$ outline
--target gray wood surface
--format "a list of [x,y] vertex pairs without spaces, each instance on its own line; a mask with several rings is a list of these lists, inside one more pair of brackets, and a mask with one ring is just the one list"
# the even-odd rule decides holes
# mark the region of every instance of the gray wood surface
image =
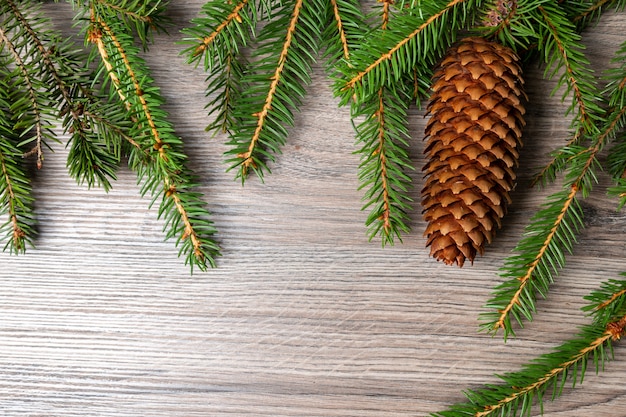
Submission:
[[[413,210],[412,231],[401,244],[382,249],[378,242],[367,242],[356,173],[359,162],[347,108],[338,108],[321,67],[316,67],[314,79],[286,146],[263,184],[252,178],[243,188],[223,164],[224,137],[211,138],[202,130],[208,121],[204,107],[204,73],[185,64],[179,53],[179,29],[195,16],[203,1],[173,1],[170,7],[174,25],[170,36],[159,36],[146,58],[162,91],[178,134],[185,138],[192,168],[198,173],[224,249],[217,269],[191,276],[170,241],[163,241],[162,226],[148,200],[139,196],[134,174],[122,168],[111,192],[80,187],[67,174],[63,144],[46,154],[44,168],[35,174],[36,208],[40,223],[37,247],[23,256],[0,255],[0,414],[4,416],[351,416],[423,416],[463,399],[462,390],[497,382],[493,374],[511,371],[576,333],[576,327],[588,321],[580,311],[584,297],[603,280],[626,270],[626,214],[615,212],[616,202],[606,197],[607,179],[602,176],[594,194],[584,202],[588,223],[573,254],[547,300],[539,302],[536,320],[507,342],[478,332],[478,318],[492,288],[502,280],[497,273],[546,193],[528,189],[529,180],[546,159],[546,153],[568,139],[565,106],[548,94],[555,84],[542,80],[542,69],[529,67],[526,77],[530,101],[519,185],[502,230],[484,256],[462,269],[448,267],[427,257],[419,204]],[[626,414],[626,346],[616,347],[616,358],[600,376],[589,374],[581,388],[567,389],[560,401],[545,404],[545,416],[622,416]],[[585,35],[589,55],[598,69],[604,68],[626,32],[625,14],[609,14]],[[421,187],[423,113],[414,109],[411,127],[415,202]],[[72,12],[66,4],[49,4],[44,7],[60,28],[70,28]]]

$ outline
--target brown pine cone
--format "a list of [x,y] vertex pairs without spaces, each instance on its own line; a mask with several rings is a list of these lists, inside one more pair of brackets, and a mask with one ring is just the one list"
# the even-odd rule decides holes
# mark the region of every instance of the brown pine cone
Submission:
[[525,97],[518,56],[509,48],[482,38],[470,37],[450,48],[435,70],[432,82],[432,93],[427,110],[431,117],[425,130],[427,141],[425,152],[429,159],[424,168],[426,183],[422,191],[423,216],[428,223],[425,233],[433,257],[450,265],[456,263],[461,267],[468,258],[472,263],[477,253],[483,254],[485,244],[491,242],[510,201],[509,192],[513,189],[516,176],[514,170],[517,164],[525,110],[522,101]]

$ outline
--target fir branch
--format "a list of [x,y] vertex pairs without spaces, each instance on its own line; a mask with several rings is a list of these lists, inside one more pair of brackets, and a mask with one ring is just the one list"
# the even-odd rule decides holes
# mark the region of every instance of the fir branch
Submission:
[[[589,304],[582,309],[592,315],[595,323],[602,325],[609,322],[615,317],[619,316],[622,311],[626,310],[626,281],[622,279],[621,280],[611,279],[602,283],[600,287],[585,297]],[[621,277],[626,277],[626,273],[621,273]]]
[[[16,98],[11,106],[14,113],[17,112],[17,106],[23,103],[30,107],[20,111],[21,114],[28,114],[32,115],[32,123],[29,123],[34,131],[34,135],[21,142],[19,146],[22,146],[34,141],[35,143],[31,150],[25,153],[25,156],[36,155],[37,159],[37,167],[41,169],[43,162],[43,146],[47,140],[54,140],[54,135],[51,129],[53,127],[49,119],[53,106],[51,102],[46,95],[42,93],[43,86],[40,81],[31,77],[31,70],[27,65],[18,52],[18,48],[7,35],[6,31],[0,28],[0,43],[4,44],[11,55],[13,63],[16,65],[20,75],[16,77],[19,81],[12,86],[17,89],[20,83],[25,90],[24,100],[21,102],[22,97]],[[21,123],[23,123],[28,116],[24,116]]]
[[[28,62],[29,68],[36,64],[39,68],[33,72],[40,81],[35,93],[44,99],[46,112],[55,117],[62,116],[62,125],[65,131],[70,133],[68,164],[70,174],[80,183],[86,182],[89,186],[100,185],[107,191],[110,187],[110,180],[115,178],[115,173],[119,160],[117,135],[110,133],[102,123],[96,123],[84,113],[88,110],[105,120],[103,113],[109,109],[89,90],[91,79],[89,72],[85,67],[84,56],[76,52],[73,43],[62,41],[62,36],[48,28],[48,20],[30,11],[28,19],[15,2],[7,0],[6,7],[10,7],[11,17],[20,28],[18,32],[23,42],[28,45],[26,55],[23,60]],[[36,144],[34,149],[38,156],[38,166],[42,167],[41,144]],[[115,118],[115,111],[106,117]]]
[[229,142],[231,148],[227,153],[230,169],[238,168],[236,176],[244,182],[251,169],[262,179],[265,171],[269,171],[267,162],[272,161],[286,140],[287,134],[286,127],[293,125],[293,109],[298,109],[301,100],[306,94],[305,85],[310,82],[310,63],[318,49],[325,2],[319,0],[296,0],[283,3],[281,8],[273,11],[275,19],[262,28],[257,40],[259,45],[255,52],[257,60],[251,63],[242,82],[246,87],[240,94],[240,98],[235,104],[233,117],[239,122],[233,128]]
[[[111,85],[111,97],[118,97],[128,113],[134,124],[129,134],[141,145],[141,152],[135,148],[131,149],[131,168],[137,171],[140,179],[144,181],[141,194],[150,192],[155,200],[161,195],[162,201],[159,210],[159,217],[165,219],[166,238],[176,238],[176,242],[180,247],[180,254],[186,254],[186,262],[192,267],[196,266],[203,270],[209,265],[215,266],[214,257],[219,254],[219,249],[212,236],[216,233],[199,193],[193,191],[196,185],[190,173],[185,167],[185,157],[183,153],[181,140],[173,134],[173,127],[166,120],[167,116],[160,106],[163,102],[158,88],[154,86],[144,61],[139,56],[130,34],[126,32],[125,26],[92,3],[91,12],[91,24],[87,35],[89,40],[95,44]],[[150,156],[147,161],[142,153],[147,151]]]
[[183,33],[191,37],[183,39],[183,43],[191,45],[181,53],[189,56],[189,63],[198,62],[203,57],[205,71],[212,70],[216,62],[236,52],[250,41],[251,37],[255,30],[257,22],[257,17],[254,5],[247,0],[242,0],[233,3],[216,0],[207,2],[202,8],[202,16],[191,20],[193,26],[183,29]]
[[[527,227],[525,235],[514,249],[517,254],[507,259],[501,275],[507,280],[497,287],[487,305],[491,311],[483,314],[484,323],[482,328],[491,332],[503,329],[505,339],[512,333],[511,316],[523,327],[523,319],[532,320],[537,294],[545,297],[551,284],[565,261],[565,252],[571,252],[576,241],[576,234],[582,226],[582,213],[577,202],[577,195],[580,190],[583,198],[587,197],[596,181],[595,173],[600,167],[597,157],[606,144],[615,139],[626,122],[626,96],[623,91],[624,69],[614,71],[604,92],[598,92],[594,83],[584,81],[590,74],[585,70],[581,73],[576,69],[575,54],[563,52],[564,78],[571,76],[574,94],[578,112],[574,119],[577,132],[569,144],[556,151],[554,159],[543,169],[541,180],[552,180],[561,169],[565,172],[565,182],[563,190],[552,195],[547,205],[539,211]],[[595,97],[606,97],[607,107],[604,111]],[[613,176],[624,173],[613,166]],[[554,13],[556,21],[563,17],[562,13]],[[550,48],[544,47],[544,51],[562,49],[554,46]],[[540,8],[539,12],[545,15],[547,9]],[[623,52],[617,54],[617,60],[621,59]],[[571,50],[573,44],[562,50]],[[572,65],[565,63],[565,57]]]
[[341,99],[341,103],[345,104],[354,97],[359,101],[366,97],[371,97],[379,88],[396,84],[407,74],[417,70],[420,79],[428,79],[431,67],[445,49],[453,42],[457,30],[471,22],[474,16],[471,10],[478,10],[483,1],[478,0],[460,0],[442,1],[438,0],[429,2],[419,2],[405,13],[398,15],[391,30],[386,30],[382,33],[373,33],[370,39],[366,40],[352,55],[350,62],[338,67],[343,75],[335,84],[335,92]]
[[[552,399],[556,399],[561,393],[565,383],[570,377],[573,381],[573,385],[582,383],[590,357],[597,365],[596,372],[601,369],[610,356],[605,350],[612,350],[612,343],[623,336],[626,316],[611,324],[601,333],[594,327],[583,328],[578,338],[559,347],[554,354],[541,357],[518,373],[505,375],[501,377],[505,384],[501,386],[492,386],[487,389],[467,392],[468,403],[451,406],[451,413],[445,412],[432,414],[435,416],[452,416],[462,412],[476,417],[529,415],[534,399],[541,404],[548,389],[552,386]],[[555,362],[559,363],[555,366],[550,365]]]
[[[33,214],[33,203],[32,190],[28,176],[23,165],[22,150],[18,147],[20,129],[15,128],[14,118],[9,111],[11,98],[9,92],[11,88],[6,82],[9,75],[6,70],[8,61],[1,59],[0,64],[0,215],[7,216],[7,220],[0,226],[0,235],[4,235],[3,239],[6,243],[3,249],[15,254],[22,253],[26,250],[26,246],[32,246],[35,233],[35,218]],[[0,48],[0,58],[3,52]]]
[[599,98],[595,79],[590,68],[590,63],[584,54],[584,47],[580,42],[580,36],[576,35],[575,29],[565,13],[556,5],[547,3],[537,7],[543,24],[539,28],[546,28],[547,32],[540,35],[538,50],[543,51],[547,67],[545,72],[551,79],[561,68],[565,69],[558,81],[554,91],[560,89],[563,85],[567,86],[563,93],[563,99],[572,94],[573,101],[566,114],[577,109],[572,123],[575,129],[580,125],[586,134],[598,133],[597,123],[601,121],[602,110],[598,103]]
[[32,212],[32,206],[31,187],[23,168],[19,166],[20,150],[9,142],[4,135],[8,133],[5,128],[1,127],[0,150],[0,214],[8,216],[8,220],[0,226],[0,234],[6,233],[4,251],[8,249],[12,253],[23,253],[28,245],[33,245],[35,219]]
[[[85,109],[93,106],[96,112],[102,109],[96,98],[90,95],[88,87],[91,81],[84,65],[83,57],[77,53],[72,43],[50,28],[49,20],[30,2],[7,0],[0,4],[0,19],[2,23],[0,34],[4,91],[8,117],[13,117],[10,125],[3,125],[12,133],[3,132],[4,137],[2,162],[4,202],[1,211],[8,212],[13,232],[5,248],[15,253],[24,252],[26,245],[32,245],[35,221],[33,211],[30,181],[22,165],[22,159],[35,154],[37,167],[42,168],[44,156],[43,147],[51,148],[51,143],[58,140],[52,130],[54,121],[61,117],[64,130],[70,134],[68,161],[69,172],[79,182],[86,181],[90,185],[97,183],[108,189],[110,185],[109,179],[114,177],[119,158],[110,153],[114,139],[82,114]],[[9,228],[6,223],[1,230]]]
[[[363,121],[355,126],[357,141],[362,147],[357,151],[361,156],[359,171],[360,189],[366,189],[363,210],[371,209],[365,223],[368,228],[368,236],[370,240],[379,234],[382,239],[382,245],[394,244],[395,237],[402,241],[401,234],[410,231],[407,222],[411,199],[408,195],[411,179],[405,172],[412,167],[408,154],[407,104],[410,100],[409,84],[395,89],[382,88],[372,97],[352,106],[352,118],[364,117]],[[380,12],[381,28],[386,30],[391,14],[391,2],[383,2]]]
[[335,44],[340,52],[339,56],[343,56],[343,59],[349,60],[350,54],[350,47],[344,21],[338,0],[331,0],[328,4],[331,9],[332,17],[335,27],[329,25],[332,35],[333,36],[325,36],[326,39],[330,38],[331,39],[335,38],[334,34],[338,35]]
[[582,212],[576,198],[579,191],[584,199],[588,196],[596,180],[595,173],[599,168],[598,155],[607,143],[615,137],[617,129],[623,125],[626,114],[626,106],[617,112],[613,112],[600,130],[599,134],[593,138],[589,147],[571,146],[567,150],[570,154],[564,188],[550,197],[548,204],[535,215],[526,229],[525,236],[513,250],[518,253],[506,259],[501,276],[507,279],[494,290],[494,295],[487,303],[486,307],[493,311],[482,314],[484,324],[480,327],[492,333],[502,328],[505,339],[514,333],[511,322],[511,317],[515,318],[519,325],[523,327],[523,319],[532,320],[537,294],[546,296],[549,286],[565,261],[565,252],[571,252],[579,229],[583,227]]
[[483,323],[480,327],[489,332],[495,332],[501,328],[504,333],[504,338],[515,334],[511,322],[511,316],[523,327],[523,318],[531,320],[536,309],[535,304],[538,293],[545,297],[555,275],[565,262],[564,251],[571,252],[578,231],[582,226],[582,211],[576,198],[579,189],[576,184],[571,184],[567,190],[553,194],[546,205],[531,219],[531,223],[526,227],[525,234],[513,251],[519,253],[506,259],[501,276],[507,280],[495,288],[492,297],[485,306],[491,311],[482,314]]
[[612,345],[626,334],[626,281],[610,280],[599,289],[586,298],[592,303],[583,310],[591,311],[594,316],[593,323],[582,327],[578,335],[573,339],[562,344],[549,353],[540,356],[525,366],[519,371],[499,376],[503,384],[488,386],[478,390],[466,391],[467,402],[453,405],[446,411],[431,414],[436,417],[451,417],[461,415],[470,415],[476,417],[498,416],[503,417],[528,416],[536,402],[543,411],[543,399],[551,392],[550,398],[554,400],[561,395],[565,385],[569,380],[573,387],[582,383],[590,361],[594,363],[596,372],[603,370],[606,362],[612,358]]
[[327,71],[331,76],[335,74],[337,64],[342,61],[349,64],[351,52],[363,42],[365,35],[369,29],[364,15],[357,0],[330,0],[327,4],[327,22],[325,25],[325,29],[322,33],[322,45],[325,49],[324,57]]
[[235,114],[234,103],[238,101],[241,96],[241,92],[245,87],[242,82],[246,64],[244,58],[233,53],[225,57],[223,64],[220,69],[216,70],[212,76],[207,79],[208,83],[206,91],[206,97],[215,97],[206,105],[210,109],[208,113],[209,117],[215,115],[213,121],[206,127],[206,131],[220,132],[231,134],[234,126],[238,123]]
[[[45,47],[39,42],[34,49],[30,42],[32,38],[38,39],[35,31],[13,0],[7,0],[4,5],[0,6],[0,14],[3,18],[3,24],[6,29],[0,29],[0,42],[4,45],[17,69],[12,87],[14,91],[11,108],[14,114],[23,114],[19,124],[23,126],[25,137],[18,146],[22,147],[33,142],[35,143],[29,150],[25,151],[25,155],[37,155],[37,166],[41,168],[43,161],[43,146],[50,147],[50,142],[56,140],[52,130],[53,126],[51,122],[56,113],[55,106],[47,90],[49,88],[45,80],[46,73],[34,68],[36,64],[42,61],[42,57],[36,53],[41,50],[46,51]],[[33,20],[41,29],[47,22],[33,10],[31,10]],[[12,30],[15,34],[8,34]],[[23,94],[18,93],[23,90]]]
[[410,98],[405,92],[381,89],[375,100],[362,103],[352,116],[364,115],[365,120],[355,127],[357,134],[357,142],[363,144],[358,151],[361,155],[359,170],[360,189],[366,189],[364,197],[366,201],[363,210],[370,208],[366,223],[370,240],[377,235],[381,235],[383,246],[394,243],[395,237],[402,241],[401,234],[410,231],[407,223],[411,199],[408,195],[411,180],[405,171],[413,169],[408,153],[407,104]]

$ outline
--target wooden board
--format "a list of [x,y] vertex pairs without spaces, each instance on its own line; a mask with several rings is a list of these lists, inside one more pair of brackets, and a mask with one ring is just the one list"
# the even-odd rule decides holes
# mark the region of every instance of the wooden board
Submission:
[[[547,193],[528,188],[531,177],[547,158],[545,153],[568,140],[568,124],[560,98],[548,95],[555,83],[542,80],[542,68],[528,68],[526,78],[530,100],[519,184],[504,226],[485,255],[463,269],[447,267],[428,257],[418,202],[412,211],[412,230],[402,244],[384,248],[366,238],[357,174],[358,158],[348,108],[339,108],[321,66],[316,66],[312,85],[288,141],[264,184],[252,178],[242,187],[224,165],[225,138],[206,135],[205,73],[187,65],[180,55],[180,29],[196,15],[203,1],[172,1],[170,36],[158,35],[146,58],[163,93],[177,133],[185,139],[191,167],[198,173],[224,249],[217,269],[191,276],[171,241],[163,241],[162,225],[147,198],[141,198],[134,174],[123,168],[111,192],[77,186],[67,173],[63,143],[47,154],[43,169],[35,173],[36,209],[40,224],[36,247],[23,256],[0,255],[0,413],[5,416],[159,416],[168,417],[211,416],[425,416],[463,399],[462,390],[497,382],[493,374],[511,371],[576,333],[576,327],[589,321],[580,311],[584,297],[602,281],[624,271],[626,215],[615,211],[616,202],[606,197],[607,179],[602,176],[594,194],[584,201],[587,226],[547,300],[539,302],[536,320],[507,342],[478,332],[478,318],[493,287],[502,281],[497,272],[522,233],[525,225]],[[581,388],[566,389],[562,398],[545,406],[545,416],[621,416],[626,405],[626,347],[618,346],[615,359],[599,377],[590,373]],[[590,57],[598,69],[606,68],[626,29],[623,14],[608,14],[584,35]],[[413,198],[417,203],[421,186],[423,112],[411,109],[412,157],[415,163]],[[46,4],[45,9],[59,28],[70,29],[72,13],[67,4]]]

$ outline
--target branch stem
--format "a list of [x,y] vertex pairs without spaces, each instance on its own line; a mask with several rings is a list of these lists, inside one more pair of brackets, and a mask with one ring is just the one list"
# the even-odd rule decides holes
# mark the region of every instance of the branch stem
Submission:
[[248,4],[248,0],[241,0],[234,8],[232,12],[227,16],[225,20],[218,25],[212,33],[205,37],[201,39],[201,43],[194,51],[192,55],[194,58],[204,52],[220,33],[224,31],[233,21],[241,21],[240,13],[243,8]]
[[333,12],[342,47],[343,55],[344,59],[349,60],[350,56],[349,46],[346,33],[344,27],[337,0],[330,0],[330,3],[333,9]]

